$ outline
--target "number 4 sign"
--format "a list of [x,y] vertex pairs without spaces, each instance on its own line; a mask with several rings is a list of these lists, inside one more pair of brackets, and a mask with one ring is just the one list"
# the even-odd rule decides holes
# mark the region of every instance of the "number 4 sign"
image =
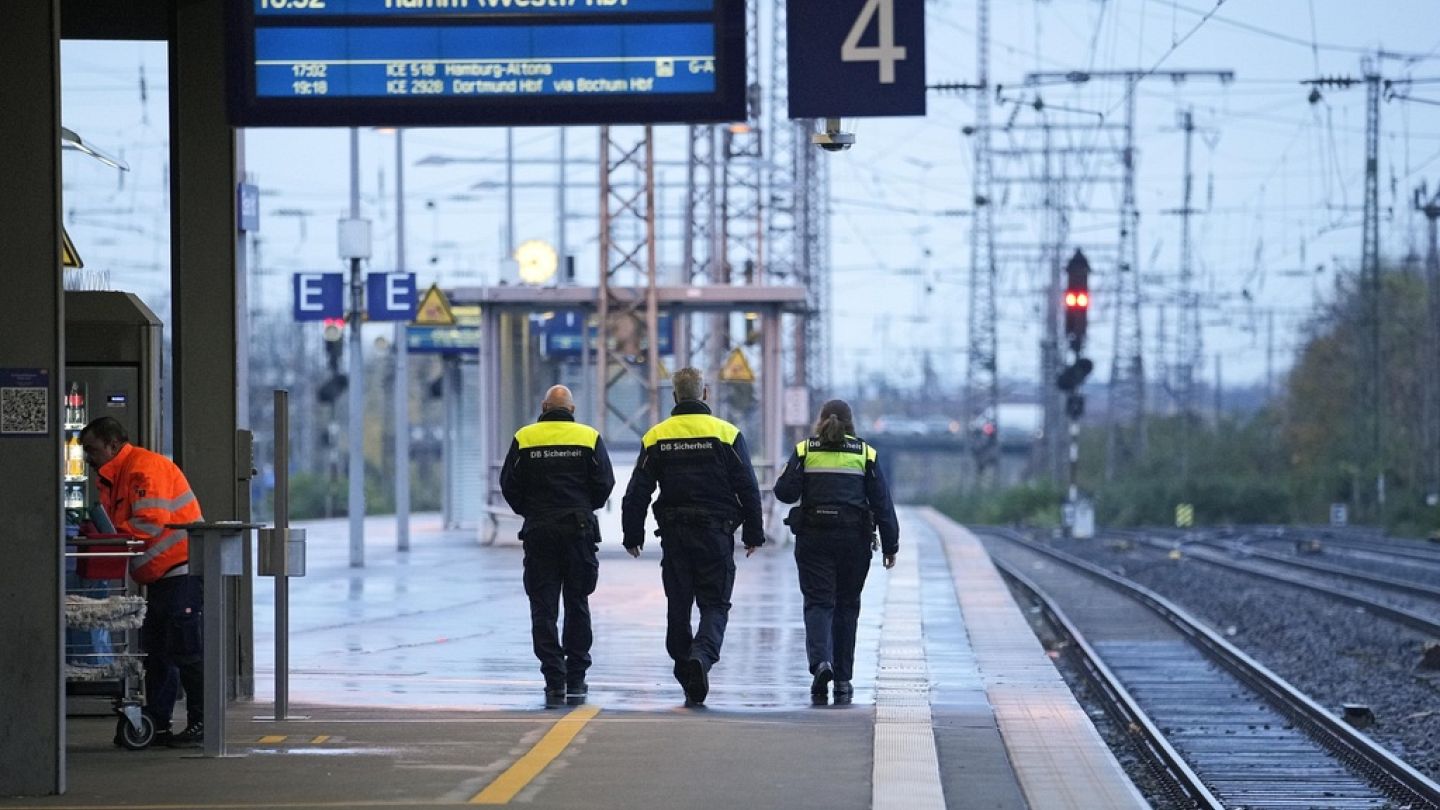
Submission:
[[787,25],[789,112],[791,118],[823,118],[925,115],[924,0],[787,0]]
[[[895,84],[895,63],[906,59],[907,48],[895,45],[895,0],[867,0],[852,26],[841,48],[841,59],[845,62],[876,61],[879,68],[879,83],[884,84]],[[878,43],[873,46],[862,46],[861,41],[873,20],[878,28]]]

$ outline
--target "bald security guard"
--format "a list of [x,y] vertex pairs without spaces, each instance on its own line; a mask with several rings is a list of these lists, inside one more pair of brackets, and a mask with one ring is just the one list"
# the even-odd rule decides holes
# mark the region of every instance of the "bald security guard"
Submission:
[[[561,384],[547,390],[538,421],[517,431],[502,468],[501,485],[504,499],[525,520],[519,535],[524,545],[524,587],[530,602],[533,648],[545,680],[546,705],[562,705],[568,697],[582,700],[587,693],[586,673],[591,664],[592,633],[588,597],[596,587],[598,572],[597,546],[601,538],[594,511],[604,505],[614,486],[613,467],[597,430],[574,421],[575,405],[571,391]],[[563,639],[556,631],[561,596],[565,610]]]
[[[734,531],[743,525],[742,540],[748,556],[765,541],[759,490],[743,434],[732,424],[713,416],[705,402],[709,392],[698,369],[684,368],[672,375],[675,405],[669,418],[651,428],[642,439],[642,449],[622,503],[623,542],[628,552],[637,558],[644,544],[645,516],[657,484],[661,492],[654,507],[662,549],[662,581],[668,602],[666,648],[674,663],[674,673],[691,704],[703,704],[709,689],[708,673],[720,656],[734,582]],[[697,604],[700,614],[698,630],[692,633],[691,612]]]

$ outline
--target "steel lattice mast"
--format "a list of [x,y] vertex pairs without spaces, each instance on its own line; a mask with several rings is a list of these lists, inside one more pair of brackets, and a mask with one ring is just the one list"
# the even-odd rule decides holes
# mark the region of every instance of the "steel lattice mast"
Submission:
[[[604,434],[611,413],[638,436],[659,420],[659,369],[657,325],[655,201],[653,128],[649,127],[607,127],[600,128],[601,184],[599,294],[597,304],[601,337],[596,360],[596,427]],[[622,398],[611,395],[611,388],[627,377],[638,381],[643,394],[637,408],[625,409]]]
[[1137,156],[1135,151],[1136,75],[1125,76],[1125,138],[1123,152],[1124,177],[1116,285],[1116,301],[1111,371],[1108,389],[1110,418],[1107,440],[1106,478],[1112,478],[1118,469],[1144,453],[1145,380],[1142,305],[1138,255],[1138,207],[1136,199]]
[[967,418],[988,420],[991,430],[982,434],[975,448],[976,473],[980,481],[989,480],[998,464],[998,417],[997,318],[993,183],[991,146],[989,68],[989,0],[977,0],[977,81],[976,120],[974,136],[974,218],[971,239],[971,272],[969,288],[968,315],[969,333],[965,388],[965,413]]
[[[764,273],[763,217],[764,205],[763,144],[761,126],[760,0],[746,0],[747,38],[747,121],[723,128],[723,181],[721,190],[722,232],[720,260],[714,284],[734,284],[736,269],[740,270],[742,284],[758,284]],[[709,363],[712,372],[718,372],[730,348],[731,338],[728,315],[716,316]]]

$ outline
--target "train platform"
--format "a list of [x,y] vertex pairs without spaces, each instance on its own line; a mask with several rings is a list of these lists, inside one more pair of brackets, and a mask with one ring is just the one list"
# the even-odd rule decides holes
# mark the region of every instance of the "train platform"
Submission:
[[113,718],[72,716],[68,723],[68,793],[58,797],[0,800],[0,808],[416,808],[500,803],[542,808],[998,808],[1121,808],[1146,806],[1056,672],[974,536],[928,509],[902,510],[902,554],[891,572],[876,559],[867,583],[857,651],[855,701],[849,705],[811,705],[804,655],[801,605],[791,544],[774,541],[749,559],[740,553],[727,638],[705,707],[687,707],[664,650],[664,606],[657,540],[634,560],[619,546],[618,511],[603,513],[599,587],[592,599],[595,640],[587,701],[547,710],[529,638],[528,606],[521,585],[521,548],[512,539],[480,544],[474,531],[446,531],[434,515],[415,518],[409,552],[395,550],[394,518],[367,519],[364,568],[350,567],[346,521],[310,521],[308,576],[290,581],[290,717],[273,721],[273,586],[267,578],[256,580],[256,699],[229,708],[226,758],[206,759],[195,749],[125,750],[112,746]]

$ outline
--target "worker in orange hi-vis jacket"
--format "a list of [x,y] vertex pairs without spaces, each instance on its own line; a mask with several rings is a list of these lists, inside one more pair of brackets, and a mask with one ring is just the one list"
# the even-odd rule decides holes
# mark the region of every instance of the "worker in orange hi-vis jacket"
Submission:
[[[203,742],[202,579],[189,576],[188,537],[186,531],[166,528],[167,524],[194,523],[203,519],[199,503],[181,469],[165,456],[130,444],[128,435],[119,421],[107,415],[87,424],[80,437],[87,463],[97,470],[100,502],[118,531],[145,542],[143,552],[130,560],[130,576],[146,589],[147,612],[139,636],[145,659],[146,712],[156,725],[154,744],[193,747]],[[171,717],[181,684],[187,695],[187,725],[179,734],[170,732]]]

